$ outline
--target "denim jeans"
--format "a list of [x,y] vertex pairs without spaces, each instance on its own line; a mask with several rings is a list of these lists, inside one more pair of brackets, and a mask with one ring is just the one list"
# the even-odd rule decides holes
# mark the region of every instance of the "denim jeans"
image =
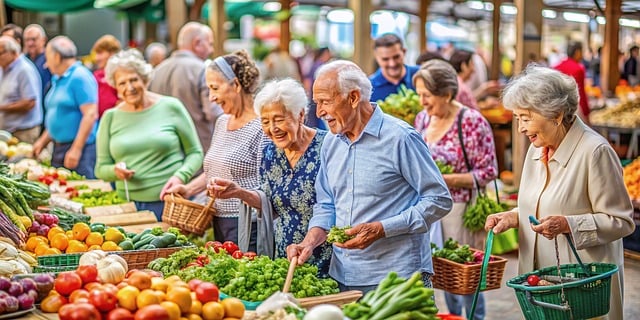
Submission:
[[[86,144],[83,149],[81,157],[76,168],[66,168],[75,171],[79,174],[84,176],[88,179],[95,179],[94,171],[96,160],[96,148],[95,144]],[[64,158],[73,143],[54,143],[53,153],[51,163],[52,167],[64,167]]]
[[139,201],[134,201],[135,204],[138,211],[148,210],[154,213],[158,221],[162,221],[162,215],[164,208],[164,201],[143,202]]
[[[456,315],[462,315],[462,310],[464,306],[467,317],[471,311],[473,300],[474,294],[464,295],[450,294],[452,293],[445,292],[445,299],[449,312],[450,313]],[[486,313],[485,306],[484,294],[480,293],[477,301],[476,308],[474,315],[474,320],[480,320],[484,319]]]

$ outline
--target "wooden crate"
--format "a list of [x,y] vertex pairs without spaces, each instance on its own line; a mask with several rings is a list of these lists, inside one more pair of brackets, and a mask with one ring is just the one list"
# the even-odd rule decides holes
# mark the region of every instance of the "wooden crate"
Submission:
[[154,213],[150,211],[140,211],[128,213],[91,216],[91,223],[98,222],[103,223],[108,226],[118,226],[137,225],[144,224],[157,223],[157,219]]
[[111,184],[107,182],[102,180],[97,179],[95,180],[79,180],[67,181],[67,186],[72,187],[76,187],[82,185],[87,185],[90,191],[91,190],[96,189],[104,191],[113,191]]
[[140,224],[132,225],[128,225],[122,226],[125,231],[130,232],[139,233],[143,231],[148,228],[161,227],[165,232],[170,226],[170,225],[166,223],[162,222],[157,222],[153,223]]
[[308,309],[316,305],[323,304],[332,304],[340,307],[345,304],[357,301],[359,299],[363,296],[363,292],[356,290],[349,290],[351,291],[346,291],[335,294],[322,296],[297,299],[301,307]]
[[84,208],[84,212],[88,215],[95,217],[122,214],[129,213],[133,213],[138,211],[134,203],[132,202],[125,203],[114,205],[100,206]]

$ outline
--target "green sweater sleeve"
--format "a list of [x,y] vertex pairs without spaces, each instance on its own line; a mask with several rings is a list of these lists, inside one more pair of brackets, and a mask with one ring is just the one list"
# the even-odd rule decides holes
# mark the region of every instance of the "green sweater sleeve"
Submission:
[[202,166],[203,158],[203,150],[200,144],[198,135],[191,117],[184,106],[178,104],[175,108],[178,114],[175,118],[176,122],[176,129],[185,157],[182,166],[173,175],[177,177],[184,183],[187,183],[191,179],[195,172],[199,170]]
[[107,181],[113,181],[117,180],[114,169],[115,167],[115,161],[111,156],[109,148],[110,142],[110,128],[113,116],[112,110],[108,110],[103,116],[99,124],[96,143],[96,155],[95,176],[100,179]]

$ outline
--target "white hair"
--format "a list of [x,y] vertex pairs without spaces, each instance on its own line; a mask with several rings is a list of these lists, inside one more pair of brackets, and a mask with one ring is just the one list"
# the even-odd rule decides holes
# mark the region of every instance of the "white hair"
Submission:
[[363,101],[369,101],[371,97],[372,87],[370,80],[358,65],[348,60],[336,60],[320,66],[316,73],[316,80],[322,75],[329,72],[336,72],[339,90],[343,97],[346,97],[351,91],[356,90],[360,92]]
[[507,84],[503,92],[503,104],[506,109],[512,110],[516,108],[528,109],[538,113],[548,119],[554,119],[563,114],[563,124],[567,125],[571,123],[579,103],[579,96],[576,82],[573,78],[553,69],[532,63],[527,66],[526,69]]
[[144,83],[148,83],[153,69],[153,67],[145,61],[141,53],[136,49],[127,49],[119,52],[110,57],[105,68],[105,77],[107,81],[112,87],[116,87],[114,76],[116,71],[121,68],[133,70],[140,76]]
[[286,110],[296,116],[302,112],[306,114],[308,103],[308,99],[305,91],[302,85],[297,81],[291,78],[287,78],[279,80],[278,79],[267,82],[257,94],[254,99],[254,109],[257,114],[260,114],[262,110],[266,105],[274,103],[279,103],[283,105]]

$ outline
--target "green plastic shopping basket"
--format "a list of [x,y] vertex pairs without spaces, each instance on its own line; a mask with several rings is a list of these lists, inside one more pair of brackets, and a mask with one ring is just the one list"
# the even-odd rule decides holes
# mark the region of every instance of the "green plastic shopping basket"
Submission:
[[[610,306],[611,276],[618,271],[618,266],[614,264],[600,263],[583,263],[579,256],[571,238],[567,234],[567,240],[579,263],[545,267],[510,279],[506,285],[515,289],[517,298],[526,320],[574,320],[594,318],[608,313]],[[526,279],[531,275],[536,275],[542,278],[549,276],[564,280],[561,284],[546,286],[529,286]],[[532,218],[532,222],[537,223],[536,219]],[[564,291],[564,300],[561,296]]]

